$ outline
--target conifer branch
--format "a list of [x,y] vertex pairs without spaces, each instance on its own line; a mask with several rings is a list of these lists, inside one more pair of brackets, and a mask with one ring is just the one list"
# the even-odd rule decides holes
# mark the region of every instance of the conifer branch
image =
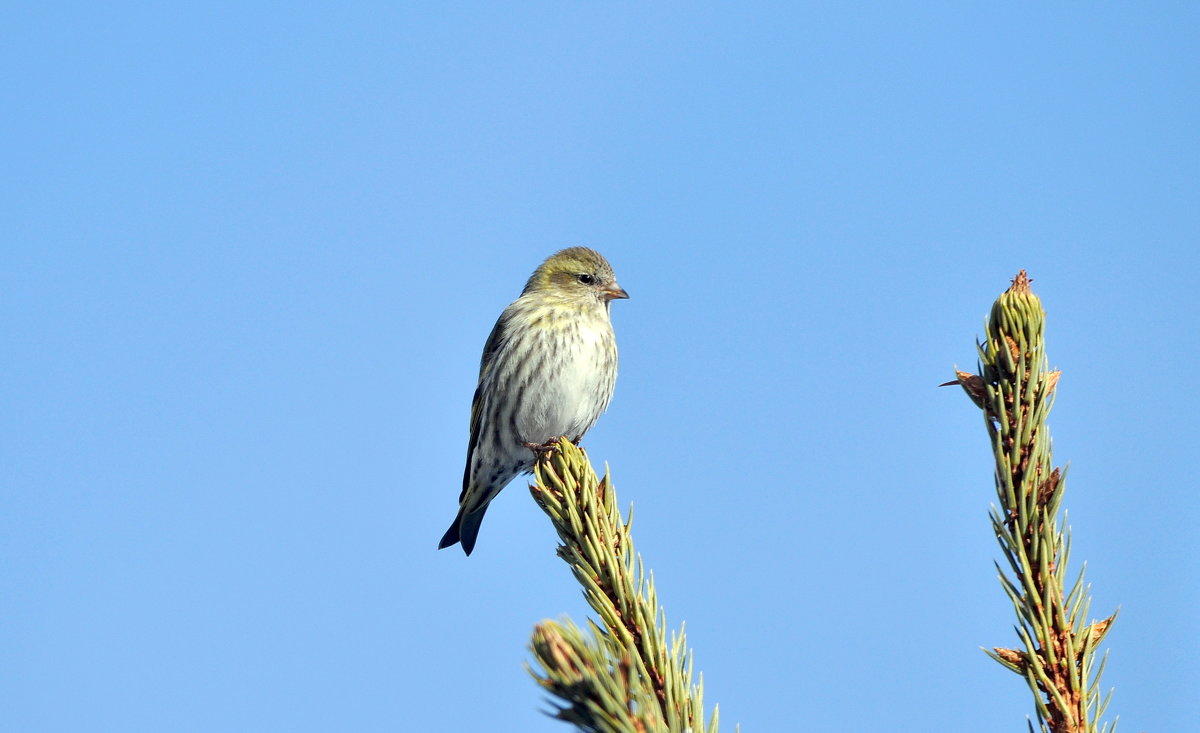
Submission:
[[646,572],[640,556],[634,550],[630,534],[631,519],[623,522],[609,476],[599,479],[582,450],[563,438],[553,450],[540,456],[534,468],[535,482],[530,488],[534,499],[552,520],[562,543],[556,552],[570,567],[587,600],[600,619],[599,625],[589,619],[587,633],[568,619],[542,622],[535,629],[530,647],[540,670],[530,669],[537,682],[555,697],[553,715],[583,731],[602,733],[718,733],[717,709],[706,727],[702,698],[702,679],[692,684],[693,660],[682,629],[668,640],[665,612],[658,604],[652,575]]
[[1068,593],[1063,590],[1070,549],[1070,531],[1059,529],[1058,514],[1065,490],[1066,471],[1052,465],[1051,442],[1046,423],[1061,372],[1049,370],[1044,345],[1044,311],[1023,269],[992,307],[985,343],[977,344],[980,363],[979,374],[958,371],[956,381],[983,412],[986,429],[995,454],[995,481],[999,507],[993,506],[989,515],[1008,569],[996,564],[1002,586],[1014,607],[1022,649],[995,648],[983,651],[1000,664],[1023,677],[1033,693],[1038,721],[1043,733],[1115,733],[1115,723],[1099,725],[1112,692],[1102,699],[1099,686],[1104,660],[1096,664],[1096,651],[1116,615],[1088,624],[1090,600],[1082,569]]

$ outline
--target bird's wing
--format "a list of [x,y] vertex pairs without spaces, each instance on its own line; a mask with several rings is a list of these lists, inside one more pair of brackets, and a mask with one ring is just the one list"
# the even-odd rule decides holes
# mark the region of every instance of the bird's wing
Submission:
[[481,384],[491,367],[497,353],[501,348],[508,335],[508,322],[510,318],[510,309],[506,309],[497,320],[485,344],[480,365],[479,383]]
[[485,344],[481,360],[478,384],[472,401],[470,425],[470,436],[468,445],[466,466],[464,472],[462,493],[460,495],[460,504],[465,500],[470,481],[471,456],[478,442],[481,425],[481,415],[483,407],[483,394],[484,382],[491,369],[494,360],[506,339],[507,331],[508,310],[506,309],[494,326]]

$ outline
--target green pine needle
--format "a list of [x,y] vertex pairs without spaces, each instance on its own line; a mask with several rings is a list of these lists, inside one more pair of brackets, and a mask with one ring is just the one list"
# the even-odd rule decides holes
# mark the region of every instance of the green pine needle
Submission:
[[589,620],[587,633],[570,621],[545,621],[536,627],[530,646],[538,667],[529,669],[539,685],[553,696],[551,714],[583,731],[601,733],[718,733],[718,714],[715,708],[706,726],[700,678],[693,684],[693,660],[682,628],[669,639],[665,613],[658,603],[652,576],[633,547],[630,531],[633,515],[623,522],[609,476],[599,479],[583,451],[565,438],[551,451],[540,456],[534,468],[535,482],[530,488],[534,499],[552,521],[562,542],[557,553],[569,566],[600,622]]
[[1101,699],[1099,682],[1106,658],[1096,665],[1096,651],[1116,615],[1093,623],[1086,622],[1091,602],[1081,569],[1069,592],[1063,591],[1070,548],[1070,531],[1062,531],[1058,515],[1065,489],[1066,470],[1053,466],[1047,419],[1061,372],[1049,370],[1044,343],[1045,313],[1023,270],[994,304],[986,325],[987,339],[977,345],[979,357],[978,374],[957,371],[957,382],[981,410],[995,457],[996,506],[991,509],[991,523],[1010,572],[996,564],[1002,587],[1014,607],[1018,623],[1015,630],[1024,648],[984,650],[992,659],[1025,678],[1033,694],[1039,728],[1048,733],[1106,733],[1116,726],[1100,723],[1112,693]]

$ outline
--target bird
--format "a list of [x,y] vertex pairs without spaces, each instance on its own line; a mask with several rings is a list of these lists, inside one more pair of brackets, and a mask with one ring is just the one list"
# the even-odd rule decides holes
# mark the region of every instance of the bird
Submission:
[[469,439],[458,513],[439,543],[440,550],[458,543],[466,555],[472,554],[487,506],[516,475],[531,472],[538,453],[547,451],[556,440],[565,436],[577,444],[610,404],[617,374],[617,346],[610,316],[611,301],[630,297],[617,282],[612,267],[600,253],[587,247],[570,247],[550,255],[530,276],[520,296],[502,312],[485,343],[471,409]]

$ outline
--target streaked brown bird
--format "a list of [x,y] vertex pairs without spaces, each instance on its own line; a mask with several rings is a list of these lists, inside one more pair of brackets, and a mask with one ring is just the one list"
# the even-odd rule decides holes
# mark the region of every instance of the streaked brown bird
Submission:
[[589,248],[573,247],[552,254],[533,272],[520,296],[503,311],[484,346],[478,382],[472,405],[469,441],[458,514],[439,543],[439,550],[459,542],[467,556],[472,553],[488,503],[518,474],[531,472],[538,451],[563,435],[577,443],[607,408],[613,393],[617,372],[617,347],[610,317],[610,301],[630,297],[617,283],[612,268],[602,255]]

